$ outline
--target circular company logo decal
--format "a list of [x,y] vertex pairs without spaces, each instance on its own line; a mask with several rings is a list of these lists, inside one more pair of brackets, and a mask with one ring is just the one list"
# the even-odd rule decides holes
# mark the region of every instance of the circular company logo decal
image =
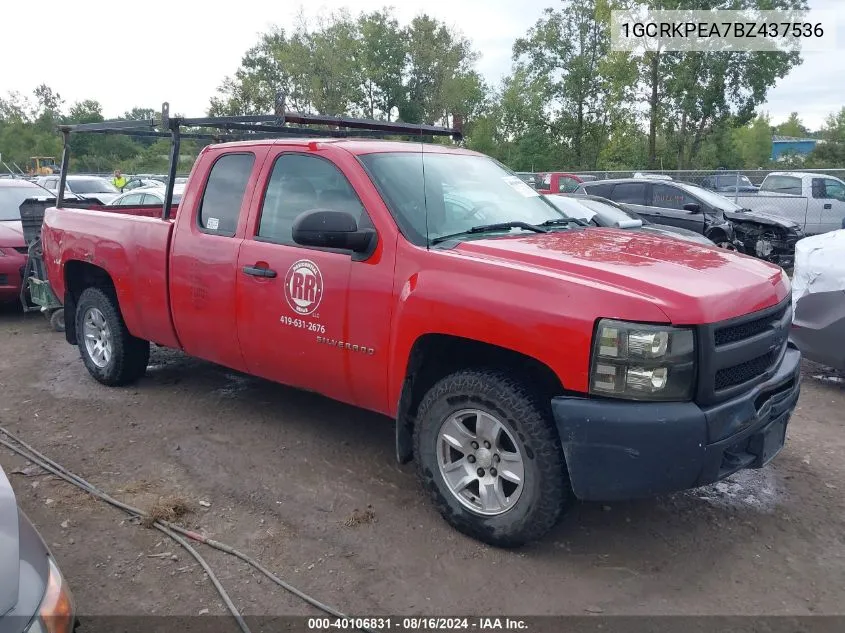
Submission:
[[285,280],[285,295],[288,305],[297,313],[303,315],[309,315],[316,311],[321,302],[323,291],[323,281],[321,273],[316,264],[309,260],[297,260],[288,270]]

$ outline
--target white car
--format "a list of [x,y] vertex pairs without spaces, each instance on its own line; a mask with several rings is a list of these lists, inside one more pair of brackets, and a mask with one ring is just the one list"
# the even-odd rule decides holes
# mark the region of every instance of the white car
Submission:
[[[105,178],[96,176],[68,175],[66,181],[66,190],[86,200],[97,201],[103,204],[108,204],[119,195],[120,191]],[[59,175],[38,177],[34,182],[56,194],[59,187]]]
[[[107,206],[134,206],[157,205],[163,205],[165,194],[165,188],[163,184],[160,186],[144,187],[140,187],[118,196],[111,201]],[[181,200],[185,187],[184,185],[174,184],[173,196],[172,203],[177,205]]]

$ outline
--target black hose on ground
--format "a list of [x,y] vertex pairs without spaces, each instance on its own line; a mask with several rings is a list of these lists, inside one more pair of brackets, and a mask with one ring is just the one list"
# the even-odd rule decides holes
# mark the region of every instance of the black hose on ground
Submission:
[[[243,632],[251,633],[235,606],[204,559],[183,539],[177,533],[239,558],[263,574],[282,588],[322,611],[339,618],[347,618],[343,613],[319,601],[279,578],[254,559],[230,546],[164,520],[157,520],[151,525],[166,534],[182,546],[194,557],[207,573]],[[60,464],[50,459],[6,429],[0,426],[0,431],[19,446],[0,438],[0,444],[32,462],[47,471],[136,518],[142,519],[149,518],[145,512],[111,497]],[[368,628],[358,628],[365,633],[374,633]]]

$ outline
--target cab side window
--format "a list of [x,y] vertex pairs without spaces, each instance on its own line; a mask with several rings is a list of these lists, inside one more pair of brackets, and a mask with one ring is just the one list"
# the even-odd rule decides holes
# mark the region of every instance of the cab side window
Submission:
[[268,182],[262,203],[257,238],[285,245],[295,245],[292,236],[292,226],[297,217],[307,211],[315,209],[342,211],[352,215],[360,227],[370,227],[369,218],[351,185],[339,169],[332,163],[322,158],[303,154],[285,153],[277,158]]
[[612,195],[612,200],[623,203],[642,205],[646,204],[646,183],[622,183],[615,185]]
[[560,193],[569,193],[573,192],[577,190],[580,184],[580,182],[571,177],[560,177],[558,185],[558,189]]
[[133,206],[142,205],[143,194],[132,194],[126,196],[122,198],[120,202],[120,206]]
[[238,153],[236,154],[226,154],[217,159],[211,169],[202,198],[197,219],[199,225],[205,232],[230,237],[235,235],[243,199],[255,159],[253,153]]

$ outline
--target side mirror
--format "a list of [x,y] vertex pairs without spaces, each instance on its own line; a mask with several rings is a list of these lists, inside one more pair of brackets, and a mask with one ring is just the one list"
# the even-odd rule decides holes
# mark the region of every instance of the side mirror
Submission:
[[640,228],[643,226],[643,222],[641,220],[633,219],[627,220],[621,220],[614,223],[614,227],[622,229]]
[[295,219],[292,226],[292,238],[295,243],[305,246],[332,248],[350,250],[355,253],[369,255],[374,251],[377,242],[375,230],[369,229],[359,229],[356,220],[351,214],[341,211],[315,209],[304,212]]
[[701,208],[700,204],[696,203],[688,203],[683,206],[683,209],[690,212],[695,213],[699,213],[701,212]]

